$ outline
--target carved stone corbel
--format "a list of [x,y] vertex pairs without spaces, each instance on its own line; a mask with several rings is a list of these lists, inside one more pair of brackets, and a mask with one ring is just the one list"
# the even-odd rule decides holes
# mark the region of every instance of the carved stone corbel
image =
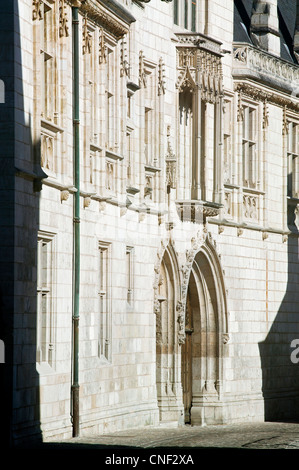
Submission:
[[61,193],[61,202],[64,201],[68,200],[69,196],[69,194],[70,194],[68,190],[62,190]]

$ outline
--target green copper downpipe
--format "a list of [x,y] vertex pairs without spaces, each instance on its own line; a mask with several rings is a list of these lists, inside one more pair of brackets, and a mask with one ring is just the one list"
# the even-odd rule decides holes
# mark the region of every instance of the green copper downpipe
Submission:
[[72,6],[73,38],[73,119],[74,141],[74,185],[76,189],[74,196],[74,250],[74,266],[73,281],[74,285],[73,292],[73,375],[72,381],[72,415],[73,437],[79,436],[79,295],[80,273],[80,162],[79,117],[79,29],[78,6],[79,2],[74,2],[76,6]]

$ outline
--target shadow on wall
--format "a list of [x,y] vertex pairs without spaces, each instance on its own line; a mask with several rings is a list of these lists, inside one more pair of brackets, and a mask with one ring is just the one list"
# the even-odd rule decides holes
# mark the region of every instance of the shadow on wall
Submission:
[[[265,421],[276,421],[280,420],[295,421],[299,420],[299,363],[294,363],[294,355],[295,351],[291,344],[294,339],[299,339],[299,284],[298,233],[288,237],[288,277],[286,291],[282,302],[275,318],[265,340],[259,344],[262,370],[262,390],[264,399]],[[269,290],[269,306],[271,306],[271,296],[275,292]],[[295,226],[292,224],[288,226],[294,232]],[[276,270],[277,276],[279,276],[279,269]]]
[[0,273],[0,338],[5,351],[4,363],[0,361],[1,419],[1,445],[3,449],[10,447],[28,435],[41,438],[39,414],[39,379],[36,369],[36,313],[37,309],[36,298],[37,287],[36,274],[37,252],[37,232],[39,224],[39,191],[38,184],[44,175],[40,167],[40,144],[32,142],[30,117],[26,116],[24,105],[24,90],[23,73],[24,65],[31,67],[32,64],[23,64],[20,45],[20,31],[18,1],[0,2],[0,77],[4,86],[4,98],[0,105]]

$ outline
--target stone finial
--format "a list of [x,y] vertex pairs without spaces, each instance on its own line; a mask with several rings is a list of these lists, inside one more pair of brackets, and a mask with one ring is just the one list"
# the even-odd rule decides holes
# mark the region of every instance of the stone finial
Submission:
[[254,0],[252,8],[251,19],[251,36],[256,45],[262,49],[268,52],[278,56],[280,55],[280,41],[277,6],[277,0]]

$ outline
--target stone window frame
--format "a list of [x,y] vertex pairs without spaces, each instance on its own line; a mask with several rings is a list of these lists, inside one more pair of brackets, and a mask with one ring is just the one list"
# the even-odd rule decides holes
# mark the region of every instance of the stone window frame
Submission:
[[[223,164],[224,162],[223,171],[224,185],[226,184],[230,185],[235,183],[236,176],[235,165],[234,142],[235,133],[234,130],[234,104],[232,96],[224,95],[223,102],[223,114],[222,112],[223,120]],[[225,163],[228,166],[225,169]],[[224,176],[227,175],[227,178]]]
[[[286,218],[287,228],[293,232],[298,233],[298,225],[297,218],[298,211],[297,209],[299,201],[299,150],[299,120],[296,114],[291,112],[289,110],[284,112],[284,144],[285,166],[285,175],[286,179],[285,184],[285,192],[287,199],[287,205],[286,209],[287,213]],[[294,130],[296,131],[295,138],[293,140],[294,135]],[[292,139],[292,147],[290,147],[290,142]]]
[[[254,225],[262,225],[264,214],[263,212],[265,192],[263,186],[263,171],[262,167],[263,163],[262,159],[263,149],[262,141],[263,129],[262,130],[263,122],[262,115],[263,103],[246,98],[242,98],[239,108],[241,114],[240,125],[241,123],[240,136],[240,157],[241,168],[239,176],[239,180],[242,191],[242,209],[241,220]],[[249,110],[254,114],[254,130],[250,128],[250,122],[248,122]],[[249,151],[244,155],[244,145],[246,145],[245,151],[250,150],[250,146],[254,148],[254,153],[251,153],[251,160]],[[248,178],[247,184],[244,180],[244,176]],[[248,157],[244,163],[244,156]],[[245,128],[246,133],[243,132]],[[244,166],[247,164],[247,168]]]
[[[36,362],[41,366],[46,366],[55,367],[56,351],[56,299],[57,298],[56,291],[56,234],[39,230],[37,241],[37,308],[36,331]],[[45,253],[41,252],[43,247],[48,247]],[[46,261],[42,258],[46,255]],[[46,280],[44,277],[46,274]]]
[[[234,96],[232,93],[226,92],[223,98],[222,121],[223,160],[223,182],[224,192],[223,201],[224,207],[222,211],[223,218],[233,220],[236,216],[236,202],[239,188],[238,183],[235,139],[236,139],[235,116],[235,109]],[[224,167],[227,162],[227,168]]]
[[242,172],[241,179],[243,188],[250,189],[259,189],[260,182],[259,153],[260,144],[259,121],[259,105],[248,102],[243,102],[242,105],[243,110],[242,133]]
[[111,262],[112,258],[111,254],[112,246],[110,242],[100,241],[98,243],[98,271],[99,275],[98,294],[99,315],[98,322],[98,356],[102,363],[111,363],[112,355],[112,302],[111,289],[112,285],[111,281]]
[[299,120],[288,116],[287,119],[287,137],[286,141],[287,163],[287,196],[291,198],[299,199]]
[[125,263],[126,261],[126,290],[127,306],[128,308],[132,308],[134,303],[134,247],[132,246],[126,246],[126,252],[125,254],[126,258]]
[[174,0],[173,5],[173,14],[174,24],[175,24],[185,29],[195,32],[197,28],[197,12],[198,6],[196,0]]
[[[41,59],[40,66],[41,105],[41,117],[47,121],[54,122],[57,111],[55,104],[57,100],[56,92],[58,85],[53,85],[57,81],[55,61],[56,53],[56,46],[58,38],[58,34],[59,28],[57,14],[57,8],[54,0],[43,0],[41,6],[40,31],[40,55]],[[48,83],[52,81],[52,85]],[[53,86],[55,87],[53,91]]]
[[158,109],[159,111],[158,102],[158,90],[157,67],[156,63],[144,59],[144,67],[146,79],[146,86],[144,86],[143,94],[144,116],[144,136],[143,140],[144,144],[144,156],[146,165],[154,165],[158,160],[158,142],[153,141],[153,136],[159,137],[159,129],[158,124],[159,120]]
[[82,48],[83,68],[85,87],[84,86],[85,102],[85,115],[88,117],[84,127],[84,131],[86,134],[86,147],[84,155],[85,162],[84,163],[84,181],[87,187],[93,188],[95,185],[96,157],[94,154],[94,148],[96,148],[98,143],[97,123],[98,119],[98,88],[99,78],[98,55],[96,46],[97,42],[97,31],[96,27],[87,17],[83,17],[82,20]]
[[120,82],[119,77],[120,73],[119,56],[119,47],[116,41],[109,35],[105,31],[106,57],[104,67],[104,77],[105,91],[104,89],[105,96],[104,100],[105,118],[104,116],[105,124],[105,136],[104,147],[108,150],[119,154],[120,146],[120,117],[118,111],[117,105],[120,93]]

